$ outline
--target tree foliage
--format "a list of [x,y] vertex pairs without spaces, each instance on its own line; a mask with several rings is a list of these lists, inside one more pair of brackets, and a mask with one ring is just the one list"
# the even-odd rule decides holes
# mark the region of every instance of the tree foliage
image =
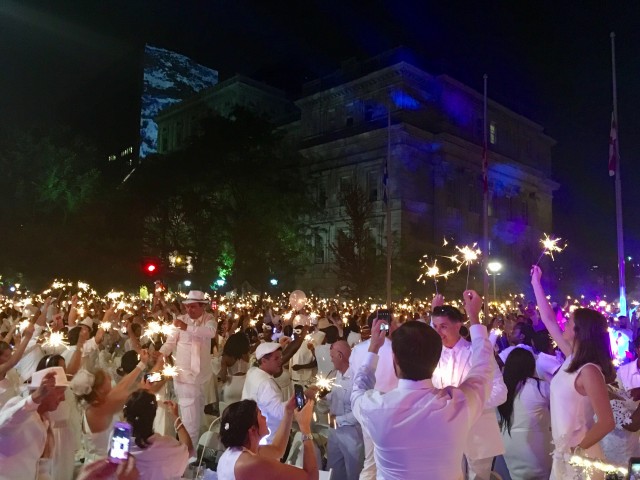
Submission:
[[299,155],[287,143],[283,133],[276,130],[267,120],[238,107],[229,117],[215,116],[203,121],[200,132],[185,149],[169,155],[160,155],[147,159],[129,187],[138,192],[144,192],[145,244],[148,253],[166,258],[167,253],[176,250],[192,256],[196,273],[201,284],[215,279],[219,272],[232,266],[230,280],[236,286],[246,281],[257,287],[266,286],[270,275],[274,274],[283,279],[291,276],[295,270],[294,266],[303,246],[299,218],[307,207],[306,190],[299,168]]
[[347,231],[338,231],[336,242],[330,245],[335,262],[334,270],[340,282],[348,287],[352,295],[360,298],[373,293],[380,286],[383,272],[381,256],[378,251],[374,237],[367,225],[372,213],[372,206],[365,192],[353,182],[341,193],[340,198],[346,217]]

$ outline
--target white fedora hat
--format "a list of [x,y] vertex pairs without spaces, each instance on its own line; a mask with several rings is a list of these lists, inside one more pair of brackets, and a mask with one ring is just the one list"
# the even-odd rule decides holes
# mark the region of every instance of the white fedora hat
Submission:
[[203,303],[207,303],[210,301],[209,300],[205,298],[205,296],[204,292],[195,290],[191,290],[188,294],[187,298],[181,302],[184,304]]
[[55,372],[55,387],[68,387],[70,384],[68,380],[64,370],[62,367],[57,366],[55,367],[45,368],[45,369],[34,372],[31,378],[31,382],[28,386],[29,389],[37,389],[41,385],[42,381],[47,374],[51,372]]

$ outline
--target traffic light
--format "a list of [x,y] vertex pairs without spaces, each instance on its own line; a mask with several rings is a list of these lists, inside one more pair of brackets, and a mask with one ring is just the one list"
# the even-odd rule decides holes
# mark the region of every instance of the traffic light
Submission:
[[145,258],[142,262],[142,269],[143,273],[149,276],[153,276],[160,273],[160,261],[155,258]]

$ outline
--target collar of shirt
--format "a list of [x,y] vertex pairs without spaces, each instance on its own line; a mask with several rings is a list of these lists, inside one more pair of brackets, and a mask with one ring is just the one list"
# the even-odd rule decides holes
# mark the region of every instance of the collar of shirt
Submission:
[[397,388],[400,390],[413,390],[434,389],[433,384],[431,379],[427,379],[415,381],[407,379],[399,379]]

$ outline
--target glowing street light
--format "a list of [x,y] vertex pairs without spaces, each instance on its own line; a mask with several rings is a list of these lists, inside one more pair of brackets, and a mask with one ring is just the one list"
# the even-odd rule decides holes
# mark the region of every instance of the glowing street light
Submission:
[[190,287],[192,284],[191,280],[184,280],[184,282],[183,283],[185,287]]
[[278,285],[278,280],[275,278],[271,278],[270,280],[270,284],[275,287],[276,286]]
[[486,264],[489,271],[488,274],[493,277],[493,292],[494,302],[497,302],[496,289],[496,277],[502,269],[502,264],[497,261],[493,261]]

